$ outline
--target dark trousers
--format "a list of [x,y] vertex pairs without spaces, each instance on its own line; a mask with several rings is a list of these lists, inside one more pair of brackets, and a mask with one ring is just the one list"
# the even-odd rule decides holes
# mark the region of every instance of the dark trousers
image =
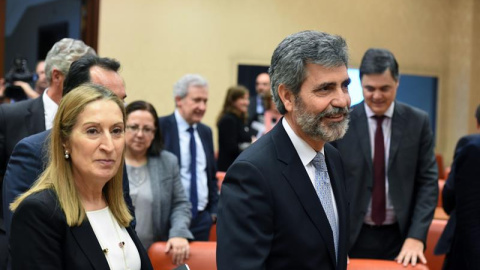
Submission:
[[207,211],[202,211],[198,213],[196,217],[192,219],[190,227],[190,230],[194,237],[194,241],[208,241],[209,239],[210,230],[213,222],[210,213]]
[[404,240],[401,235],[398,223],[396,223],[391,225],[375,226],[364,224],[356,241],[350,250],[349,254],[350,258],[365,258],[389,260],[394,260],[401,250]]

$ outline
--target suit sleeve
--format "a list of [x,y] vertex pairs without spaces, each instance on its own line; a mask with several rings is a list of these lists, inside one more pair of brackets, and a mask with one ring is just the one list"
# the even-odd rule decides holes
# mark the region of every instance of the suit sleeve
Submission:
[[31,187],[38,177],[43,171],[43,165],[45,162],[42,147],[27,139],[22,139],[15,147],[10,158],[4,178],[3,185],[3,202],[4,222],[7,235],[9,234],[10,226],[12,217],[12,213],[8,206],[20,195],[27,191]]
[[182,184],[180,178],[179,168],[178,163],[176,158],[172,159],[170,170],[171,170],[173,177],[173,191],[171,205],[170,228],[168,238],[177,237],[181,237],[189,239],[193,239],[194,238],[192,234],[189,230],[191,219],[191,204],[186,195]]
[[416,177],[415,178],[415,198],[413,213],[411,220],[411,224],[408,233],[406,237],[418,239],[426,243],[426,239],[429,227],[433,217],[438,198],[438,170],[434,152],[434,147],[433,134],[430,128],[429,120],[427,115],[424,115],[424,119],[422,127],[419,151],[418,156]]
[[55,209],[53,209],[40,200],[33,200],[26,198],[17,209],[13,217],[11,235],[9,243],[12,262],[12,269],[63,269],[64,267],[62,260],[63,255],[62,241],[65,231],[64,227],[66,224],[61,219],[60,215],[54,213]]
[[450,215],[455,208],[455,175],[456,159],[461,149],[467,144],[469,140],[469,136],[466,136],[459,139],[455,148],[454,156],[454,160],[451,166],[451,170],[449,176],[446,181],[442,193],[442,204],[444,209],[446,213]]
[[479,179],[480,171],[479,161],[480,159],[480,145],[470,144],[461,149],[457,159],[458,162],[455,169],[456,209],[457,224],[456,232],[459,242],[462,246],[461,250],[463,251],[462,258],[466,260],[466,265],[472,266],[473,269],[480,265],[480,213],[479,209],[480,201],[480,183]]
[[[217,208],[219,196],[218,195],[218,188],[216,174],[217,170],[214,156],[213,139],[212,133],[211,129],[207,127],[208,135],[208,143],[210,146],[210,151],[206,152],[207,158],[207,170],[210,170],[207,174],[208,180],[209,197],[208,206],[208,210],[211,215],[217,215]],[[210,164],[209,169],[208,167],[208,163]]]
[[258,169],[250,163],[243,161],[237,161],[230,168],[223,183],[219,206],[217,229],[217,266],[219,270],[266,269],[266,260],[269,255],[272,243],[274,229],[272,203],[271,195],[264,176]]

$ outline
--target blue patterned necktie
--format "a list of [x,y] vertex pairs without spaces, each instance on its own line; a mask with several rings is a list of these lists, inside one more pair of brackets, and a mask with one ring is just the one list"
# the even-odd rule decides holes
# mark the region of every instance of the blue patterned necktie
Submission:
[[191,176],[190,189],[190,199],[192,206],[192,218],[195,218],[197,214],[198,210],[198,201],[197,186],[196,165],[196,145],[194,133],[194,128],[190,126],[187,130],[190,134],[190,154],[191,158],[190,169]]
[[316,192],[321,202],[323,208],[327,217],[332,230],[335,249],[335,253],[338,261],[338,225],[335,214],[332,200],[331,191],[331,185],[324,156],[321,152],[318,152],[314,159],[313,158],[312,163],[315,168],[315,179],[314,183]]

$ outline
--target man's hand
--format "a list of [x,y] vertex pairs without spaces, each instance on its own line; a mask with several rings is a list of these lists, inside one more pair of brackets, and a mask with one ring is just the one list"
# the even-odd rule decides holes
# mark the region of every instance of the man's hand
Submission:
[[189,255],[189,244],[187,239],[179,237],[171,237],[167,242],[165,250],[166,253],[171,253],[172,257],[172,262],[177,265],[183,264],[184,260],[188,259]]
[[424,249],[424,245],[422,241],[412,238],[407,238],[405,241],[399,254],[396,258],[397,263],[402,264],[406,267],[410,262],[414,267],[419,259],[423,264],[427,263],[426,259],[423,253]]
[[29,98],[36,98],[40,95],[38,93],[34,91],[28,83],[21,81],[15,81],[13,84],[22,88],[24,92],[27,96]]

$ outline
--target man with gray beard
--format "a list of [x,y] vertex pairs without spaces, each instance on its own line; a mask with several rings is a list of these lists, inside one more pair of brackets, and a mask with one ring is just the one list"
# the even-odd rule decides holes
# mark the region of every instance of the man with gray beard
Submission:
[[415,264],[419,261],[426,264],[424,252],[426,238],[437,202],[438,191],[436,162],[434,154],[434,141],[427,114],[419,110],[395,100],[396,93],[399,83],[399,74],[397,61],[390,51],[383,49],[370,49],[365,53],[360,66],[360,77],[363,90],[364,101],[353,108],[349,130],[343,139],[333,143],[340,152],[345,166],[345,175],[348,188],[348,197],[353,202],[350,206],[350,243],[349,256],[353,258],[368,258],[394,260],[404,265]]
[[278,110],[284,117],[273,129],[245,150],[241,154],[228,170],[221,191],[218,212],[217,237],[217,269],[346,269],[347,261],[348,226],[348,206],[342,161],[337,150],[327,142],[343,137],[348,126],[350,99],[348,92],[349,78],[347,72],[348,56],[346,43],[341,37],[315,31],[305,31],[288,36],[278,45],[272,57],[270,72],[273,97]]

